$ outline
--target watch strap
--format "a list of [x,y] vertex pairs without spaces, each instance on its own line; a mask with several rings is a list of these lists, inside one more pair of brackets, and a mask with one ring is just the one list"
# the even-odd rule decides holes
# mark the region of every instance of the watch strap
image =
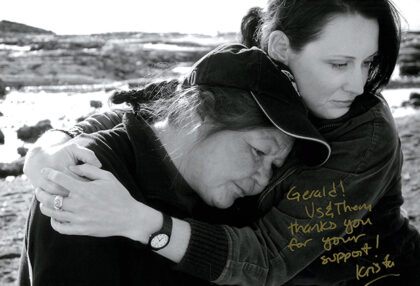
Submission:
[[[163,221],[161,229],[154,233],[150,235],[148,243],[148,246],[153,250],[158,250],[163,248],[169,243],[171,236],[173,224],[172,217],[164,213],[162,213],[163,219]],[[168,239],[165,245],[158,247],[154,247],[152,243],[153,238],[162,234],[167,235],[168,237]]]

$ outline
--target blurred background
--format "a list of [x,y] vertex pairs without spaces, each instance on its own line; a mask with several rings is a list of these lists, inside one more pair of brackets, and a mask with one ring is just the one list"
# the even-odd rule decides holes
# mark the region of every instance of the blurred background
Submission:
[[[32,187],[22,172],[24,157],[31,145],[42,133],[51,128],[67,128],[92,114],[110,109],[106,99],[115,91],[141,87],[152,81],[182,76],[198,58],[221,43],[240,41],[238,33],[242,16],[253,6],[265,6],[265,0],[223,0],[201,1],[196,0],[112,1],[81,0],[65,1],[43,0],[3,0],[0,14],[0,285],[13,285],[16,277],[26,215],[32,196]],[[420,228],[420,112],[420,0],[395,0],[395,4],[402,14],[404,34],[398,64],[390,83],[383,93],[391,107],[401,138],[405,160],[403,171],[403,191],[406,201],[404,206],[412,223]]]

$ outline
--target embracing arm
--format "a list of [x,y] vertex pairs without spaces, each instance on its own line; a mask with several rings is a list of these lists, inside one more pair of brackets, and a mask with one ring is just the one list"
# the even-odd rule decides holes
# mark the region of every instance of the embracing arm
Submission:
[[[71,153],[64,157],[55,157],[55,161],[48,160],[47,152],[51,155],[51,147],[62,145],[71,139],[83,133],[88,134],[103,130],[107,130],[111,129],[122,122],[123,115],[127,112],[133,112],[126,110],[114,110],[112,111],[92,115],[74,126],[67,130],[59,129],[53,129],[42,136],[36,143],[34,147],[29,152],[25,162],[24,172],[35,186],[43,186],[37,179],[39,176],[39,171],[41,167],[49,167],[62,170],[62,166],[74,165],[77,160],[66,161]],[[173,79],[172,81],[164,81],[148,84],[142,89],[135,91],[135,96],[128,97],[127,101],[134,106],[140,102],[145,102],[158,98],[170,96],[176,88],[178,81]],[[86,152],[79,148],[73,159],[79,159],[82,161],[92,163],[77,157],[84,156]],[[118,97],[113,99],[116,104],[120,103]],[[60,164],[55,164],[55,162],[63,162]],[[117,92],[114,96],[118,94]]]

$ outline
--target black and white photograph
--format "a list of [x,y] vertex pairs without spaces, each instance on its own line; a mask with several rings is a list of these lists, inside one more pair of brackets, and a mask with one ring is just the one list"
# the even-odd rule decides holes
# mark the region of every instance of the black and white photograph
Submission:
[[212,0],[98,1],[4,0],[0,14],[0,286],[111,286],[150,285],[341,286],[420,285],[420,0]]

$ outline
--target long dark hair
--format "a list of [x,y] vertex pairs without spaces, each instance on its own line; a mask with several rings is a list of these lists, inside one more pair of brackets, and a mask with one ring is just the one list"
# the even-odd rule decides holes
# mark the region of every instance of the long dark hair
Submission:
[[399,13],[390,0],[385,0],[273,0],[268,0],[267,6],[264,10],[258,7],[250,9],[247,15],[243,18],[241,27],[242,41],[246,46],[258,46],[267,51],[268,45],[268,40],[270,33],[276,30],[281,30],[287,35],[290,41],[291,48],[296,51],[300,51],[308,43],[317,39],[326,24],[332,17],[338,14],[351,14],[357,13],[367,18],[377,20],[379,25],[379,45],[378,55],[371,68],[365,90],[369,92],[373,92],[387,84],[395,67],[399,50],[401,33]]
[[207,135],[222,130],[247,130],[259,127],[272,127],[272,125],[263,113],[249,92],[241,89],[216,86],[195,86],[184,89],[180,83],[176,80],[172,80],[149,84],[142,89],[116,92],[110,97],[110,102],[116,104],[127,103],[135,113],[139,114],[150,122],[166,119],[175,126],[179,127],[187,125],[195,113],[202,119],[208,119],[212,126]]

